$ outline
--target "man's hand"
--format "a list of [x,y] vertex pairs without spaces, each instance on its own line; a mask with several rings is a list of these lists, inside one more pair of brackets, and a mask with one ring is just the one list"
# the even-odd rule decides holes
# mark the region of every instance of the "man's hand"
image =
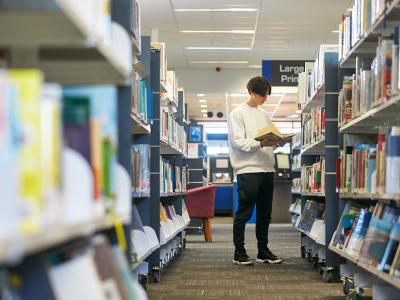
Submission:
[[265,139],[260,142],[261,143],[261,147],[272,147],[276,145],[276,142],[273,142],[267,139]]

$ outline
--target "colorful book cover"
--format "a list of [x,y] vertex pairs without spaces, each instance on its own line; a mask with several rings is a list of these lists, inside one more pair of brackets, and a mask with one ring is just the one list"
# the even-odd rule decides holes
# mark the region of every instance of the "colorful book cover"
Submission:
[[117,125],[117,92],[115,86],[102,85],[92,86],[71,86],[64,89],[64,97],[88,97],[90,100],[90,118],[92,161],[92,166],[95,179],[95,187],[99,187],[100,195],[96,195],[96,199],[104,198],[107,211],[113,204],[113,200],[115,196],[115,167],[117,160],[117,148],[118,144]]
[[372,212],[369,211],[368,208],[361,208],[360,211],[357,221],[346,249],[345,251],[352,256],[353,256],[358,258],[359,254],[360,251],[366,235],[372,215]]

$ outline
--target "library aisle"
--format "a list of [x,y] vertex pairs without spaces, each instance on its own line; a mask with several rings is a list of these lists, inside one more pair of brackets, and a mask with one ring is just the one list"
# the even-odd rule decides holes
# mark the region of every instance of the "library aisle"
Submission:
[[[270,229],[270,246],[272,251],[284,258],[284,264],[260,264],[245,267],[232,265],[232,260],[234,248],[232,242],[232,218],[216,218],[213,222],[213,231],[214,239],[213,243],[205,243],[202,235],[190,235],[187,239],[187,245],[179,260],[174,263],[164,275],[160,284],[156,285],[149,285],[148,292],[150,299],[158,299],[162,300],[171,299],[179,300],[188,299],[221,299],[266,300],[270,299],[279,300],[323,299],[327,300],[343,299],[342,285],[338,283],[326,284],[322,282],[317,272],[311,268],[308,262],[299,256],[299,237],[295,230],[288,224],[280,224],[272,225]],[[255,257],[257,250],[256,241],[254,233],[255,226],[250,224],[246,228],[247,246],[249,256]]]

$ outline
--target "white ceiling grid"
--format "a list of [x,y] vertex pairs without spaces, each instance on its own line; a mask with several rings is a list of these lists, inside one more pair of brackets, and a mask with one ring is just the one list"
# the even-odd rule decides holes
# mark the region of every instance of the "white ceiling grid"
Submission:
[[[213,68],[220,66],[225,69],[234,68],[247,68],[251,66],[259,66],[262,59],[281,60],[307,60],[314,59],[320,43],[337,43],[337,34],[331,32],[337,28],[340,15],[351,4],[351,0],[210,0],[142,0],[141,4],[142,10],[142,26],[144,34],[150,34],[152,29],[159,29],[159,40],[167,42],[168,65],[170,69],[190,69]],[[238,91],[222,91],[216,95],[208,94],[205,86],[204,88],[210,110],[215,108],[214,112],[220,111],[225,112],[230,110],[237,101],[243,101],[244,98],[228,99],[228,108],[221,99],[225,94]],[[296,95],[286,94],[279,107],[275,111],[275,117],[293,115],[297,109],[296,103],[287,104],[286,98],[297,99]],[[190,105],[190,115],[195,118],[201,118],[199,98],[191,91],[186,91],[186,95]],[[250,33],[183,33],[184,30],[191,31],[210,31],[254,30],[254,34]],[[217,50],[193,50],[186,47],[218,47],[251,48],[244,50],[229,50],[225,49]],[[251,11],[208,12],[202,11],[179,11],[194,9],[244,9]],[[218,98],[217,102],[213,103],[213,97]],[[238,63],[220,63],[222,62],[240,62]]]

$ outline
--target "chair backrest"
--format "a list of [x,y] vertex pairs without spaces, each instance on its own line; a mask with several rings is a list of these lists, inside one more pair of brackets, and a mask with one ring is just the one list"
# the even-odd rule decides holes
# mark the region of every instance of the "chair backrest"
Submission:
[[208,185],[206,186],[200,187],[188,190],[186,198],[186,204],[190,218],[210,218],[214,217],[214,206],[216,189],[216,185]]

